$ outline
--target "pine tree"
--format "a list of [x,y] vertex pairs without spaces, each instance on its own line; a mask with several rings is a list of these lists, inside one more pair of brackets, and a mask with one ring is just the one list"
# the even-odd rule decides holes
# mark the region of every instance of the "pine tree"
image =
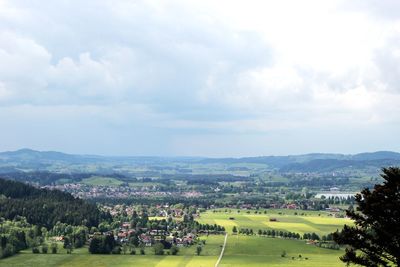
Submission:
[[237,234],[237,227],[235,226],[233,226],[232,230],[233,234]]
[[365,266],[400,266],[400,169],[392,167],[382,169],[383,172],[382,177],[385,181],[381,184],[376,185],[372,191],[367,188],[360,193],[356,195],[355,200],[358,205],[356,211],[352,210],[347,210],[347,216],[354,220],[355,226],[345,226],[343,230],[334,234],[334,240],[339,244],[344,245],[348,245],[344,254],[341,258],[342,262],[353,263]]

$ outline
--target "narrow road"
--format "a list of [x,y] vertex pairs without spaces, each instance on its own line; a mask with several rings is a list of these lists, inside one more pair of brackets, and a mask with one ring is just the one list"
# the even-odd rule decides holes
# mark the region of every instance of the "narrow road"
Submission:
[[219,257],[215,265],[215,267],[218,267],[221,260],[223,256],[227,241],[228,234],[226,232],[225,236],[224,243]]

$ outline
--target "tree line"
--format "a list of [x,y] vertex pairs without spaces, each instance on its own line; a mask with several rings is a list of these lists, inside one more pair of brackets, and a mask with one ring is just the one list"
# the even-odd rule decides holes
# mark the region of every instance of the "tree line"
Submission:
[[71,194],[55,190],[40,189],[19,182],[2,179],[0,178],[0,204],[0,216],[11,221],[18,216],[22,216],[26,218],[28,222],[49,229],[53,227],[58,221],[72,225],[85,225],[89,227],[98,225],[101,220],[110,220],[111,216],[108,213],[100,211],[95,204],[92,204],[80,199],[76,199]]

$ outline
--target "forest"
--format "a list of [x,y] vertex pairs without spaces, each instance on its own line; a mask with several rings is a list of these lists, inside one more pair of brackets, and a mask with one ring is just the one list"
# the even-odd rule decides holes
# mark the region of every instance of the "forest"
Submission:
[[4,218],[8,220],[12,220],[18,216],[22,216],[26,218],[28,223],[50,228],[58,222],[66,223],[72,225],[84,225],[88,227],[97,226],[101,220],[110,219],[110,215],[99,210],[96,205],[74,197],[68,193],[62,192],[57,190],[39,189],[19,182],[2,179],[0,177],[0,217]]

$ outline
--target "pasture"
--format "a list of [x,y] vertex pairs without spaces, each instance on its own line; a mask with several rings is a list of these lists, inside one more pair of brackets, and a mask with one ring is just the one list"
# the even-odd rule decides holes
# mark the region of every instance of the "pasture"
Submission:
[[103,177],[97,176],[93,176],[89,178],[87,178],[82,180],[82,183],[85,184],[95,186],[118,186],[122,184],[123,182],[117,179],[110,177]]
[[[247,266],[282,266],[286,267],[295,266],[326,266],[330,267],[337,266],[346,266],[339,261],[339,256],[343,254],[343,251],[332,250],[317,247],[313,245],[309,245],[305,242],[301,240],[293,240],[277,238],[270,238],[257,236],[229,235],[225,252],[221,262],[220,267]],[[284,250],[286,253],[285,257],[281,257]]]
[[17,255],[4,259],[0,260],[1,267],[21,267],[25,266],[46,267],[60,266],[65,267],[69,266],[86,267],[123,267],[127,266],[172,267],[188,266],[186,267],[214,266],[220,253],[224,237],[222,236],[215,236],[201,237],[207,241],[200,256],[195,255],[196,246],[181,248],[179,253],[175,256],[170,255],[158,256],[154,255],[152,248],[146,248],[146,255],[93,255],[88,253],[87,247],[74,250],[72,254],[67,254],[62,248],[58,254],[32,254],[31,250],[26,250],[21,252]]
[[[253,210],[219,209],[216,210],[210,210],[201,214],[197,220],[202,223],[217,224],[224,226],[229,234],[231,235],[233,226],[235,226],[239,229],[244,228],[252,229],[256,233],[259,229],[264,230],[272,229],[299,233],[299,234],[310,233],[314,232],[319,235],[325,235],[341,229],[346,224],[353,224],[348,218],[336,218],[332,216],[327,212],[306,211],[277,209],[275,210],[266,210],[266,213],[262,210],[256,212]],[[277,221],[270,221],[270,219],[274,219]]]
[[[325,235],[342,228],[344,224],[351,224],[350,220],[342,218],[336,218],[325,212],[290,210],[278,210],[256,211],[219,209],[215,211],[210,210],[201,214],[196,220],[202,223],[217,224],[224,226],[229,234],[224,255],[220,263],[219,267],[264,266],[312,266],[346,266],[339,261],[339,256],[343,254],[343,250],[335,250],[323,248],[308,244],[303,240],[298,240],[278,238],[273,238],[255,235],[249,236],[232,234],[233,225],[239,228],[251,228],[256,234],[258,230],[271,229],[302,233],[314,232],[320,235]],[[207,240],[201,256],[195,256],[196,246],[181,249],[177,256],[168,255],[160,256],[155,256],[152,248],[146,248],[146,255],[89,255],[87,248],[75,249],[71,255],[65,253],[62,248],[58,254],[32,254],[30,250],[23,251],[17,255],[0,261],[1,267],[38,266],[76,266],[101,267],[114,266],[118,267],[131,266],[178,267],[185,266],[202,267],[213,267],[218,259],[224,239],[223,235],[217,236],[212,235],[201,237]],[[277,220],[271,223],[271,217]],[[285,250],[285,257],[281,256]]]

